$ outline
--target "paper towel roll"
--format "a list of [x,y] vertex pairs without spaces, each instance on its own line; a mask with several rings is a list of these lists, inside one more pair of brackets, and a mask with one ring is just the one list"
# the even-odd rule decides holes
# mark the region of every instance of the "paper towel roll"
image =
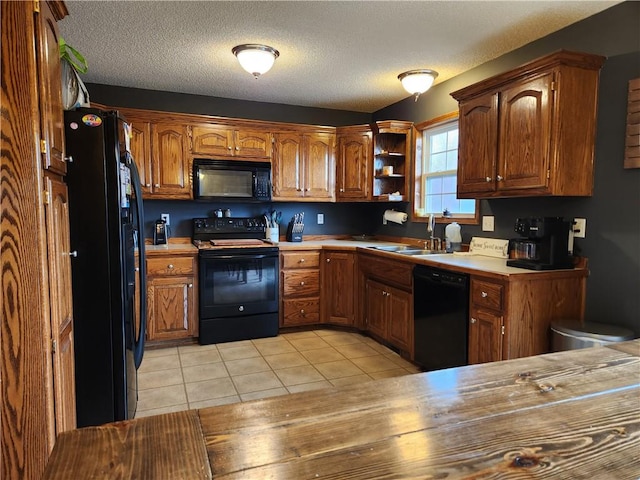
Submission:
[[385,210],[383,217],[384,222],[389,221],[401,224],[407,221],[408,217],[407,213],[391,210]]

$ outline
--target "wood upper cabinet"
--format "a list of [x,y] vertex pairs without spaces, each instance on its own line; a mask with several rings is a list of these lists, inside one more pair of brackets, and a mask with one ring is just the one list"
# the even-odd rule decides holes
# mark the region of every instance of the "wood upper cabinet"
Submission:
[[56,178],[45,176],[45,184],[48,200],[45,206],[47,238],[47,256],[49,277],[51,342],[54,400],[55,426],[56,434],[76,428],[75,377],[75,365],[73,335],[73,312],[71,270],[71,259],[75,252],[70,252],[69,209],[67,189],[66,184]]
[[334,143],[335,135],[328,133],[304,133],[291,132],[275,134],[273,166],[273,200],[289,200],[296,199],[308,201],[331,201],[334,197]]
[[191,255],[155,255],[147,258],[147,315],[148,319],[147,328],[147,337],[148,341],[176,340],[184,338],[197,337],[198,329],[195,275],[195,257]]
[[356,294],[357,290],[355,286],[356,270],[356,256],[353,252],[334,251],[324,250],[323,254],[322,269],[322,319],[323,323],[353,326],[355,322],[356,308]]
[[337,132],[336,177],[336,199],[349,201],[358,200],[369,200],[371,196],[372,148],[372,131],[365,125],[366,129],[351,127],[338,127]]
[[190,158],[188,154],[188,144],[189,139],[187,127],[181,123],[164,121],[162,114],[132,109],[117,109],[132,127],[132,134],[130,146],[132,155],[138,169],[142,186],[143,198],[148,199],[188,199],[192,198]]
[[52,6],[47,2],[41,2],[41,6],[36,23],[36,37],[38,44],[38,56],[37,54],[39,99],[41,126],[40,148],[44,168],[63,174],[66,174],[64,125],[64,115],[62,101],[60,56],[59,49],[59,34],[57,24],[57,18],[52,10]]
[[186,126],[178,124],[153,123],[151,127],[151,151],[152,155],[151,166],[152,177],[151,188],[151,197],[174,199],[183,198],[188,199],[192,197],[190,174],[190,163],[187,153],[187,142],[188,138]]
[[593,186],[593,163],[599,71],[604,60],[602,56],[560,51],[452,93],[453,97],[459,102],[459,135],[458,198],[553,195],[558,196],[591,196]]
[[271,132],[254,129],[239,129],[221,125],[203,125],[191,125],[191,152],[194,156],[224,157],[235,157],[256,160],[270,160],[272,149],[272,136]]

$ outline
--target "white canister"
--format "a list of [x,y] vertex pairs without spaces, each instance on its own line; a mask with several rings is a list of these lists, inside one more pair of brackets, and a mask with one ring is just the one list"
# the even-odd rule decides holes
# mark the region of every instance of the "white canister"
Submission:
[[266,230],[266,240],[269,240],[270,242],[277,243],[279,240],[279,228],[277,227],[267,227]]
[[447,252],[460,251],[461,249],[462,238],[461,237],[461,229],[460,225],[456,222],[452,222],[446,226],[445,231],[445,243]]

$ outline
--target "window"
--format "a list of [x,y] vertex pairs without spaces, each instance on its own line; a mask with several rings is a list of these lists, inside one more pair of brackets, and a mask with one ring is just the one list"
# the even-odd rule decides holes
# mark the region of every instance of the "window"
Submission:
[[477,223],[477,202],[473,199],[456,199],[458,156],[458,124],[457,113],[445,115],[434,120],[417,126],[418,132],[416,142],[415,192],[414,203],[414,218],[427,217],[432,214],[442,218],[447,218],[464,223]]

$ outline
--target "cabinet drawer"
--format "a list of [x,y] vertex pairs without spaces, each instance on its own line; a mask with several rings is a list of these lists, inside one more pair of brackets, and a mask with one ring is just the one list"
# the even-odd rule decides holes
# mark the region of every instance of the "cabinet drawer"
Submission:
[[147,273],[148,276],[159,275],[192,275],[194,272],[194,257],[162,256],[164,257],[148,257],[146,261]]
[[504,285],[497,283],[473,279],[472,277],[471,282],[471,300],[474,306],[488,308],[496,310],[502,310],[503,306],[504,289]]
[[410,290],[412,286],[413,276],[413,264],[403,263],[371,256],[365,256],[360,263],[361,269],[367,276],[376,278],[388,283],[396,284],[398,286],[405,287]]
[[320,258],[320,251],[305,251],[303,252],[299,251],[297,252],[282,252],[282,268],[285,269],[310,268],[316,268],[319,266]]
[[283,325],[304,324],[315,324],[319,323],[319,301],[318,297],[313,299],[299,300],[283,300]]
[[319,271],[315,270],[303,271],[297,270],[299,271],[283,271],[283,297],[303,297],[318,296],[320,291],[319,284]]

